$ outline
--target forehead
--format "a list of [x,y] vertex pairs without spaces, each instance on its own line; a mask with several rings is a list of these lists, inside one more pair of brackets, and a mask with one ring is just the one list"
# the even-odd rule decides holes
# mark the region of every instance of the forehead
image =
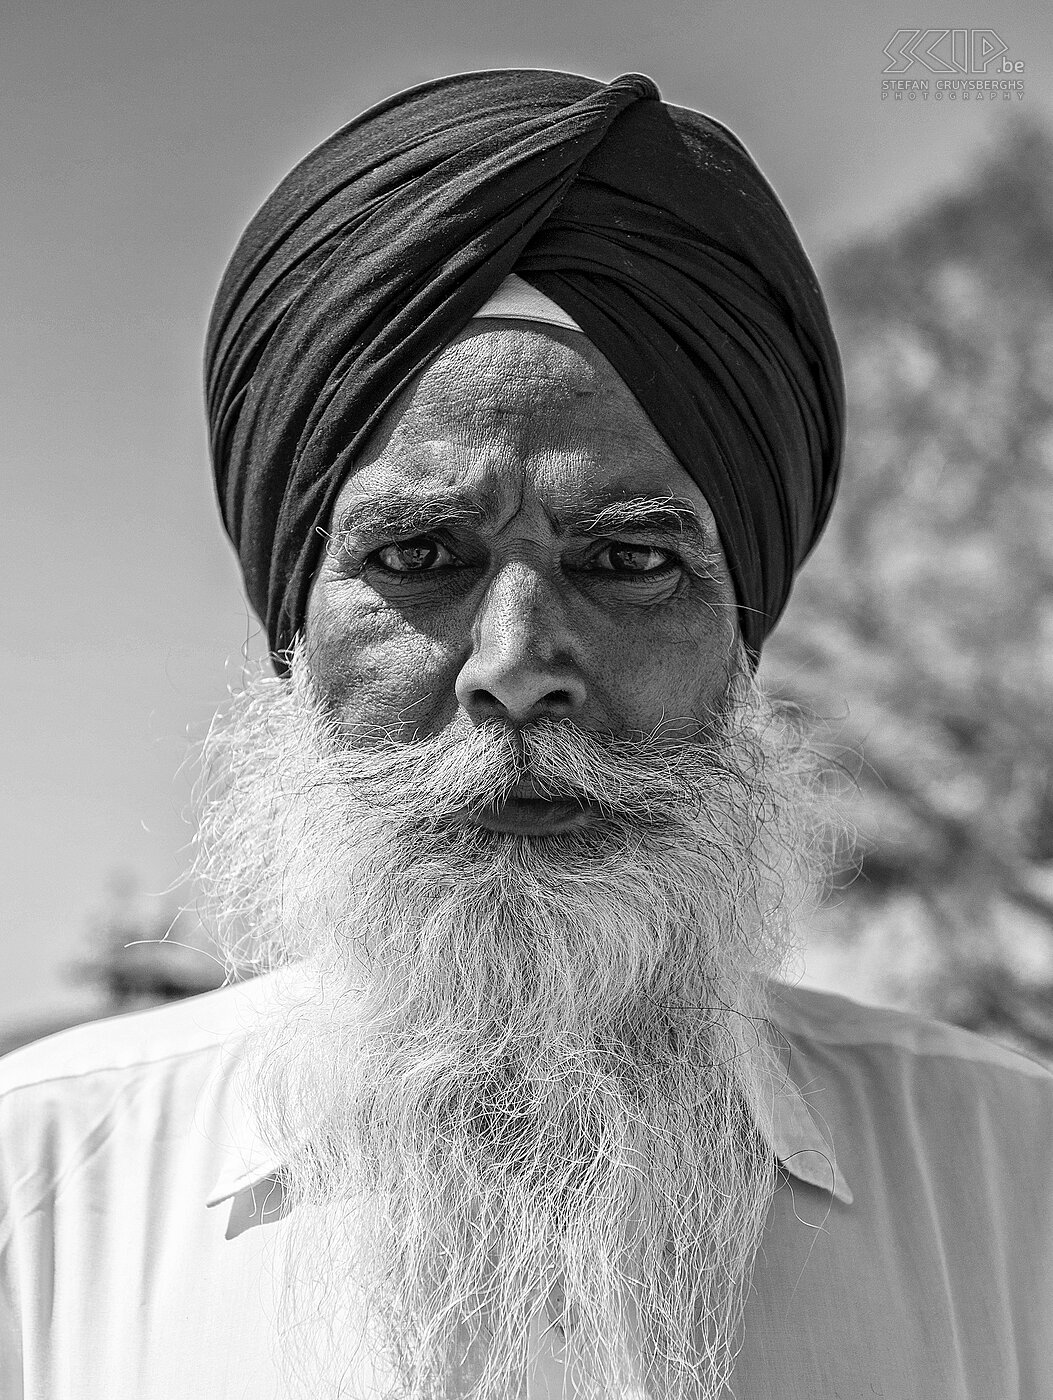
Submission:
[[475,321],[433,360],[389,409],[341,491],[334,513],[345,516],[357,500],[374,500],[388,492],[434,497],[452,492],[498,514],[534,495],[556,512],[637,497],[658,498],[671,495],[690,502],[704,524],[715,529],[705,497],[656,430],[639,403],[602,354],[581,333],[523,322]]

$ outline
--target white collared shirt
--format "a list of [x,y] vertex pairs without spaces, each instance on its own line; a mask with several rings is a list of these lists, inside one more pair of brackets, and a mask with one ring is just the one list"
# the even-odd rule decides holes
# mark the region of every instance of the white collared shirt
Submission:
[[[733,1384],[738,1400],[1053,1400],[1053,1076],[1029,1060],[953,1028],[820,993],[778,986],[771,1019],[789,1074],[776,1090],[771,1144],[783,1170],[757,1262]],[[77,1027],[0,1060],[0,1397],[4,1400],[280,1400],[273,1357],[275,1297],[272,1274],[284,1220],[279,1164],[267,1158],[234,1088],[244,1030],[276,982],[267,977],[160,1009]],[[559,1336],[552,1330],[535,1347],[530,1400],[561,1394]]]

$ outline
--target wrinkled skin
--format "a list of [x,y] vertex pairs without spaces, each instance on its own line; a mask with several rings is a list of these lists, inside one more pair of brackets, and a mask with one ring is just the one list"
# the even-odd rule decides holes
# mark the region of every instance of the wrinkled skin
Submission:
[[[404,741],[495,718],[518,728],[544,718],[568,718],[589,731],[630,738],[660,728],[672,738],[696,734],[724,697],[738,646],[734,596],[711,512],[703,496],[611,366],[583,335],[531,323],[477,320],[434,360],[390,409],[334,505],[327,553],[312,585],[306,629],[311,671],[320,695],[355,743],[382,731]],[[639,527],[594,518],[612,500],[678,501],[687,525],[662,520]],[[408,510],[455,495],[457,502],[423,523]],[[364,517],[394,493],[399,497],[372,529]]]

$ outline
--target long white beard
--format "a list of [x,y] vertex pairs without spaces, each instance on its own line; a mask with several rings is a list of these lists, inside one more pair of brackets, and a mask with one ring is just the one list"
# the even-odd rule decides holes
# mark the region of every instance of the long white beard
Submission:
[[[350,749],[314,699],[300,655],[291,681],[253,681],[207,739],[197,870],[230,959],[241,968],[303,964],[306,991],[253,1032],[250,1091],[263,1134],[284,1163],[289,1216],[284,1332],[289,1379],[313,1397],[389,1394],[402,1400],[504,1400],[525,1394],[530,1326],[559,1300],[570,1396],[707,1400],[722,1392],[733,1363],[746,1288],[777,1178],[776,1162],[762,1132],[765,1110],[764,983],[792,948],[793,913],[816,883],[816,786],[803,748],[748,682],[697,743],[606,741],[556,721],[516,735],[493,724],[430,740]],[[584,795],[607,814],[601,822],[557,837],[530,839],[468,826],[456,814],[507,792],[526,772],[551,796]]]

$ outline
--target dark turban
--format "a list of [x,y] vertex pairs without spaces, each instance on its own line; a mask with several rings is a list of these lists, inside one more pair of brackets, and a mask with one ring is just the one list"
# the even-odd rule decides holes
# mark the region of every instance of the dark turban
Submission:
[[241,560],[250,601],[264,622],[278,663],[301,628],[333,501],[382,413],[434,355],[452,340],[512,270],[565,309],[615,368],[712,506],[734,583],[743,637],[753,660],[787,600],[795,571],[814,544],[830,510],[840,463],[844,410],[840,364],[828,314],[812,268],[777,197],[734,134],[705,115],[664,104],[650,79],[630,74],[607,84],[559,72],[507,70],[451,76],[401,93],[361,115],[307,156],[273,193],[243,235],[224,276],[211,317],[206,352],[206,385],[213,461],[224,522]]

